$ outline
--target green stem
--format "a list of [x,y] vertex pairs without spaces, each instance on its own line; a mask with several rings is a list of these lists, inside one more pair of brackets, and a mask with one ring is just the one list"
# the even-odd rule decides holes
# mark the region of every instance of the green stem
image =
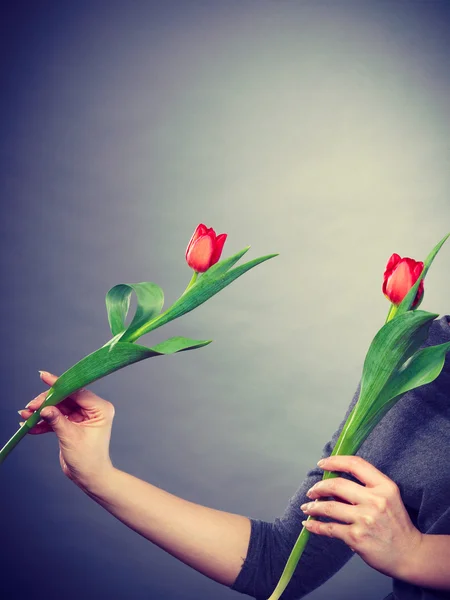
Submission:
[[[308,541],[310,536],[310,531],[303,526],[301,531],[294,545],[278,583],[268,600],[278,600],[283,593],[289,583],[301,557]],[[338,473],[330,471],[324,471],[322,479],[328,479],[338,477]],[[316,518],[310,515],[305,521],[317,520]]]
[[[291,579],[293,574],[310,536],[310,532],[303,526],[302,529],[293,548],[277,585],[268,600],[278,600],[283,593],[288,584]],[[313,516],[308,516],[307,521],[313,520]]]
[[51,404],[50,401],[53,395],[49,393],[39,409],[34,412],[25,422],[20,428],[10,439],[4,446],[0,451],[0,464],[4,461],[9,454],[20,441],[28,433],[31,428],[35,426],[40,419],[40,413],[43,408]]
[[[290,581],[309,539],[310,533],[305,527],[303,527],[291,552],[279,581],[277,585],[268,600],[278,600],[283,593]],[[355,406],[347,419],[347,420],[331,455],[347,455],[354,454],[352,446],[352,439],[350,433],[348,433],[349,427],[355,415]],[[323,480],[339,477],[339,472],[325,470],[322,477]],[[306,520],[317,520],[310,515]]]
[[385,324],[394,318],[398,310],[398,305],[392,304],[391,305],[386,319]]
[[198,272],[196,271],[195,270],[190,281],[188,285],[182,295],[182,296],[194,285],[196,281],[198,276]]

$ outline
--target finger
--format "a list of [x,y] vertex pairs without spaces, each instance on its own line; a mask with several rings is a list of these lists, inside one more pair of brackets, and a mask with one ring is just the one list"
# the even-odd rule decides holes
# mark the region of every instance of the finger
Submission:
[[340,521],[343,523],[350,524],[355,522],[356,515],[355,512],[355,506],[350,505],[335,501],[317,502],[317,501],[302,505],[301,508],[306,515],[314,517],[321,516],[328,517],[334,520]]
[[[27,433],[27,434],[34,435],[38,434],[37,435],[50,432],[53,431],[51,427],[44,420],[41,424],[40,422],[31,428]],[[24,422],[20,422],[18,425],[23,426]]]
[[25,406],[25,410],[29,409],[27,410],[34,412],[39,409],[42,404],[47,396],[48,395],[48,391],[44,391],[46,392],[43,392],[38,395],[33,399]]
[[39,373],[41,380],[51,386],[57,381],[58,377],[58,376],[46,371],[41,371],[40,369]]
[[[21,409],[24,413],[22,416],[27,419],[35,412],[40,409],[46,398],[48,394],[48,391],[45,391],[37,396],[26,405],[25,409]],[[77,409],[76,404],[67,402],[68,401],[64,400],[59,403],[59,407],[61,411],[64,415],[70,415],[73,411]]]
[[302,523],[307,530],[312,533],[316,534],[330,537],[342,540],[347,544],[349,544],[348,538],[349,530],[349,525],[335,523],[333,522],[322,522],[315,520],[308,519],[310,520],[303,521]]
[[[107,404],[106,400],[105,400],[89,390],[82,388],[69,395],[65,401],[70,400],[74,401],[75,404],[85,409],[90,409],[94,407],[99,407],[99,405]],[[41,380],[50,385],[53,385],[58,378],[57,376],[45,371],[40,371]]]
[[351,474],[365,485],[369,487],[374,487],[392,480],[384,474],[370,463],[359,456],[347,455],[335,455],[326,458],[320,461],[320,468],[330,471],[337,471],[346,472]]
[[366,502],[369,493],[364,486],[344,478],[338,478],[340,477],[318,481],[306,494],[309,499],[317,499],[326,496],[338,497],[351,504],[361,504]]
[[[83,416],[78,412],[73,411],[68,407],[64,405],[64,400],[58,404],[58,408],[63,415],[71,421],[77,423],[81,422],[85,420]],[[21,417],[27,420],[36,411],[27,409],[23,409],[18,411]]]

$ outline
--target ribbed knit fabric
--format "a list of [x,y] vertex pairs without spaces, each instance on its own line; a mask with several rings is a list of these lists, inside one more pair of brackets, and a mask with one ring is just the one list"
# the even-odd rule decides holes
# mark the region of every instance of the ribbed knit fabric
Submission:
[[[380,421],[356,453],[393,480],[399,487],[404,504],[414,525],[423,533],[450,535],[450,470],[448,463],[450,440],[450,354],[447,355],[443,370],[435,381],[405,394]],[[309,471],[295,494],[290,500],[282,516],[271,523],[251,518],[251,533],[247,557],[239,574],[231,589],[261,600],[266,600],[272,593],[281,575],[288,557],[302,527],[301,522],[306,516],[299,507],[308,500],[306,493],[311,486],[322,479],[323,470],[316,467]],[[354,553],[342,540],[311,534],[309,540],[290,582],[280,600],[296,600],[302,598],[328,580],[347,563]],[[393,600],[442,600],[450,598],[450,591],[418,587],[401,580],[393,579]],[[450,315],[433,321],[425,346],[435,345],[450,341]],[[359,397],[359,386],[342,422],[322,451],[322,458],[330,455],[347,418]],[[362,483],[347,473],[339,473],[341,477]],[[318,517],[321,522],[333,521],[327,517]]]

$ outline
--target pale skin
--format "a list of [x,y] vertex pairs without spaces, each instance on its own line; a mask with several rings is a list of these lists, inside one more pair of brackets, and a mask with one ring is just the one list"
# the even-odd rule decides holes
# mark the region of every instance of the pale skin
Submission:
[[[250,536],[250,521],[247,517],[202,506],[182,499],[114,467],[109,454],[111,432],[115,411],[113,404],[84,388],[53,407],[46,407],[41,414],[43,420],[30,430],[30,434],[37,435],[53,432],[57,435],[60,447],[59,458],[63,473],[88,495],[126,525],[186,564],[221,584],[231,586],[237,578],[247,553]],[[318,482],[308,493],[308,497],[315,501],[301,507],[306,516],[327,516],[339,522],[322,523],[314,520],[305,525],[312,534],[329,536],[340,539],[352,548],[368,565],[382,573],[424,587],[450,591],[450,535],[430,535],[421,533],[412,523],[401,498],[398,485],[368,462],[358,456],[336,456],[327,458],[321,468],[350,473],[363,485],[339,477]],[[40,407],[48,392],[43,391],[20,412],[22,418],[27,419]],[[50,387],[58,377],[43,371],[40,379]],[[333,496],[333,501],[316,501],[323,496]]]

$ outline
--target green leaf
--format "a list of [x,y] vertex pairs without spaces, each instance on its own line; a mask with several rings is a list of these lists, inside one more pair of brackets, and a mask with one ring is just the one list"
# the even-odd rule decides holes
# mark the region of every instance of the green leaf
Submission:
[[[434,259],[441,248],[450,235],[449,233],[436,245],[426,258],[424,262],[424,267],[421,274],[416,282],[400,304],[396,313],[395,319],[404,313],[410,310],[411,306],[414,301],[420,283],[425,277]],[[422,302],[420,300],[419,304]]]
[[375,425],[370,420],[369,416],[383,411],[384,403],[388,402],[390,398],[385,393],[393,383],[407,361],[413,356],[428,337],[428,332],[432,321],[439,315],[417,310],[407,312],[385,324],[377,333],[370,346],[365,359],[361,383],[359,399],[349,416],[336,443],[333,454],[354,454]]
[[211,340],[193,340],[182,337],[173,337],[150,348],[126,342],[119,342],[111,349],[108,344],[86,356],[61,375],[49,390],[47,396],[41,405],[3,447],[0,452],[0,465],[11,451],[39,420],[41,411],[46,406],[54,406],[81,388],[124,367],[148,358],[199,348],[211,343]]
[[250,248],[250,246],[248,246],[229,257],[221,260],[211,267],[204,273],[202,275],[201,280],[210,281],[217,278],[229,270]]
[[428,337],[428,332],[432,322],[439,315],[417,310],[407,312],[385,324],[377,333],[370,346],[365,359],[361,383],[360,404],[371,404],[377,397],[390,378],[395,375],[402,365],[415,353]]
[[195,340],[183,337],[173,337],[150,348],[133,343],[123,342],[117,342],[112,350],[105,346],[86,356],[60,376],[50,390],[48,395],[41,408],[45,405],[54,405],[75,391],[108,375],[129,365],[151,357],[173,354],[182,351],[196,349],[208,345],[213,340]]
[[[105,297],[106,306],[110,328],[114,338],[106,344],[113,347],[122,337],[125,332],[131,333],[157,316],[161,311],[164,301],[164,295],[162,289],[154,283],[150,282],[143,282],[134,284],[118,284],[109,290]],[[137,306],[135,314],[130,324],[126,328],[125,320],[128,313],[130,302],[130,295],[134,291],[137,298]]]
[[450,342],[438,345],[426,347],[415,353],[401,368],[382,390],[377,400],[367,414],[364,423],[364,427],[358,436],[357,442],[360,446],[367,436],[390,409],[407,392],[430,383],[436,379],[441,372],[445,362],[446,355],[450,350]]
[[173,337],[150,348],[132,343],[117,342],[112,349],[107,345],[86,356],[61,375],[49,390],[45,400],[40,407],[27,419],[25,423],[10,439],[0,451],[0,465],[12,450],[28,432],[40,420],[40,412],[44,407],[55,405],[81,388],[100,379],[113,372],[132,364],[151,357],[170,354],[202,347],[209,344],[212,340],[194,340],[182,337]]
[[389,383],[383,391],[383,395],[387,398],[392,398],[396,396],[402,395],[411,390],[434,381],[438,377],[444,365],[446,353],[450,351],[450,341],[439,345],[426,347],[415,353],[402,367],[395,376]]
[[232,265],[247,251],[249,246],[231,257],[215,265],[203,274],[192,287],[175,302],[168,310],[157,317],[152,321],[133,331],[129,330],[120,338],[124,341],[134,341],[139,337],[191,311],[220,291],[246,272],[261,263],[279,254],[272,254],[256,258],[236,268],[229,270]]
[[156,345],[151,348],[152,351],[158,354],[172,354],[178,352],[199,348],[209,344],[213,340],[207,340],[203,341],[199,340],[192,340],[188,338],[182,337],[173,337]]

